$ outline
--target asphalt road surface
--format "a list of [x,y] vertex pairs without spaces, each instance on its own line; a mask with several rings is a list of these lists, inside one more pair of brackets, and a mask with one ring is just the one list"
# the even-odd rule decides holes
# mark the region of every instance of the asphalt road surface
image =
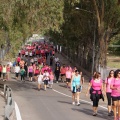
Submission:
[[[96,117],[92,116],[92,108],[91,104],[87,103],[86,102],[87,101],[90,102],[89,97],[86,97],[84,93],[84,91],[81,95],[81,99],[86,101],[80,101],[82,102],[80,106],[72,105],[71,93],[69,89],[65,88],[65,83],[62,83],[54,84],[53,89],[49,89],[48,87],[47,91],[42,90],[40,91],[37,90],[37,83],[35,82],[31,82],[25,81],[27,82],[23,83],[19,80],[17,81],[13,79],[12,81],[8,81],[7,84],[12,88],[13,92],[14,99],[17,103],[20,110],[21,115],[23,120],[74,120],[98,120],[112,120],[113,118],[107,116],[107,110],[103,108],[99,107],[98,115]],[[101,105],[105,107],[105,105],[101,100]]]

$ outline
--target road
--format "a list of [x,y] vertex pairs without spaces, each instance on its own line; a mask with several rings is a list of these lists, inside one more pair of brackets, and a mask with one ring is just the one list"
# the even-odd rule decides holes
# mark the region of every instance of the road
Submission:
[[[70,99],[71,93],[68,88],[63,87],[66,85],[63,83],[54,84],[53,89],[47,89],[47,91],[42,90],[40,91],[37,90],[37,84],[36,82],[32,82],[32,83],[27,81],[24,83],[23,83],[19,80],[17,81],[13,79],[11,80],[13,81],[8,81],[7,84],[12,88],[13,92],[14,99],[17,103],[19,107],[21,114],[23,120],[57,120],[74,120],[72,119],[79,120],[94,120],[92,119],[99,120],[112,120],[113,118],[108,117],[107,114],[107,110],[99,107],[98,116],[95,116],[97,117],[92,116],[92,107],[90,104],[83,101],[82,101],[80,106],[75,106],[71,104],[72,102],[71,97]],[[84,96],[84,91],[81,95],[81,99],[86,101],[90,102],[89,98]],[[105,107],[105,105],[101,100],[101,104]],[[62,94],[63,93],[65,94]]]

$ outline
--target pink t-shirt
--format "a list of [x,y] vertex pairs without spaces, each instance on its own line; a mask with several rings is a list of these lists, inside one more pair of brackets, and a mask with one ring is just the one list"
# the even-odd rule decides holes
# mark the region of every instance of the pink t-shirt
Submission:
[[98,90],[101,90],[102,82],[102,80],[100,80],[96,81],[92,79],[91,81],[92,87],[93,88],[93,93],[96,93],[96,91],[94,91],[95,90],[99,91],[98,94],[100,94],[102,93]]
[[60,74],[65,74],[66,72],[66,68],[64,67],[65,68],[61,68],[60,72],[62,73]]
[[111,83],[114,78],[106,78],[105,82],[106,84],[106,91],[107,93],[111,93],[112,91],[111,87],[110,89]]
[[54,79],[54,75],[53,74],[49,74],[51,75],[49,76],[51,81],[55,80]]
[[112,86],[117,88],[117,90],[112,90],[111,96],[115,97],[119,97],[120,95],[120,79],[116,78],[112,80],[111,85]]
[[72,73],[71,71],[66,71],[66,78],[71,79]]
[[29,72],[31,72],[32,74],[33,70],[33,66],[29,66],[28,71]]

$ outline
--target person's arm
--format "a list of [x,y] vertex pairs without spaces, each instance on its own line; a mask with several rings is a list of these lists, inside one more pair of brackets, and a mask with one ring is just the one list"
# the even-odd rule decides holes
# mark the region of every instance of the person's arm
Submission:
[[84,84],[84,78],[85,77],[81,76],[82,84]]
[[112,83],[110,87],[112,90],[117,90],[117,87],[114,87]]
[[88,94],[92,86],[92,82],[90,82],[88,88],[87,89],[86,96],[88,96]]

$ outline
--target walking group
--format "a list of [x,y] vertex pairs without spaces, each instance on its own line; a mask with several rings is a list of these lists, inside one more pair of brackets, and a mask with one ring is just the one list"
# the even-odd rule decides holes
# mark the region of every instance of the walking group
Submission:
[[108,116],[114,116],[114,120],[120,120],[120,71],[119,69],[115,71],[111,70],[109,73],[108,77],[104,80],[101,79],[101,74],[98,72],[94,72],[93,76],[92,77],[89,82],[89,86],[86,94],[87,96],[90,92],[90,98],[93,102],[93,116],[96,116],[97,114],[99,102],[100,98],[101,99],[104,101],[105,96],[107,98],[108,106]]
[[[44,42],[33,42],[29,45],[26,45],[20,50],[15,62],[13,64],[15,76],[16,80],[19,80],[19,76],[22,83],[23,83],[28,80],[30,82],[36,82],[36,80],[38,84],[37,87],[39,92],[42,89],[46,91],[48,87],[51,88],[53,87],[53,83],[56,82],[56,83],[60,82],[65,83],[66,88],[72,91],[72,104],[75,105],[79,106],[80,104],[80,94],[83,88],[84,80],[84,75],[83,77],[82,72],[83,71],[79,72],[76,66],[72,67],[70,65],[66,65],[61,63],[58,57],[55,56],[56,50],[54,46],[48,43]],[[108,76],[105,81],[101,79],[101,74],[98,72],[94,72],[93,76],[90,78],[89,82],[89,86],[87,90],[86,95],[90,94],[90,98],[93,103],[93,116],[96,116],[97,114],[98,109],[99,101],[101,98],[104,102],[104,98],[107,97],[108,105],[108,116],[110,116],[114,115],[114,120],[120,120],[120,70],[116,70],[116,71],[111,70]],[[2,76],[4,81],[10,79],[11,66],[9,63],[7,66],[3,65],[4,66],[0,65],[0,79]],[[41,87],[44,86],[44,88]]]

